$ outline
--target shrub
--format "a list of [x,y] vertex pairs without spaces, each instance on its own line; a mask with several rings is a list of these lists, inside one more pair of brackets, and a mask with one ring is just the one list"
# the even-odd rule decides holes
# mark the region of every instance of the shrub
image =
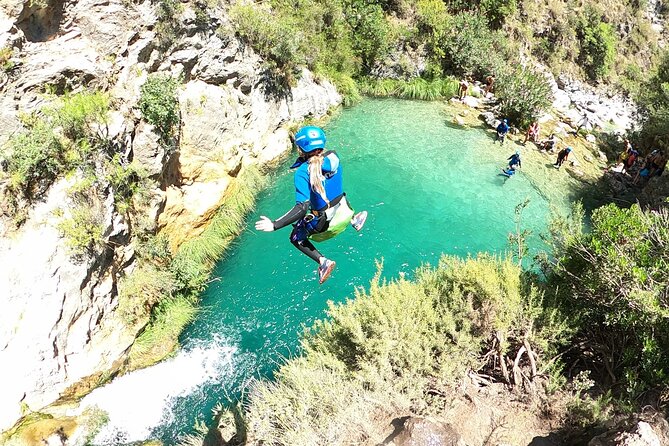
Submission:
[[109,110],[109,98],[108,94],[100,92],[86,92],[64,95],[56,106],[49,107],[44,111],[52,120],[56,126],[61,127],[64,135],[71,140],[75,141],[92,138],[98,134],[98,125],[107,123],[107,117]]
[[500,70],[496,84],[496,94],[500,101],[500,112],[517,125],[524,128],[537,118],[550,107],[552,99],[552,92],[545,75],[527,67],[517,66],[518,67]]
[[115,155],[105,166],[106,174],[106,178],[110,185],[114,196],[114,201],[118,211],[125,215],[129,210],[133,208],[133,198],[137,195],[145,195],[149,189],[147,173],[138,163],[134,162],[124,165],[121,161],[119,155]]
[[144,263],[131,274],[127,277],[121,280],[119,287],[119,302],[117,311],[121,315],[128,325],[132,326],[143,319],[148,318],[154,306],[162,300],[170,297],[175,289],[174,279],[170,271],[157,267],[150,263]]
[[57,177],[67,169],[68,163],[65,158],[63,141],[55,134],[51,125],[43,120],[38,120],[33,126],[11,138],[8,143],[7,169],[10,176],[11,186],[13,190],[29,199],[42,195]]
[[444,56],[443,62],[446,70],[458,75],[474,74],[480,76],[495,72],[497,67],[502,65],[499,46],[496,35],[489,30],[486,19],[477,13],[463,12],[452,17],[448,24],[448,30],[441,44]]
[[555,245],[555,261],[549,265],[549,283],[556,291],[556,297],[570,317],[580,325],[579,337],[583,339],[589,361],[599,367],[602,380],[611,380],[608,384],[615,385],[617,393],[632,400],[649,387],[669,384],[669,361],[664,353],[669,347],[669,306],[666,300],[666,291],[669,287],[669,216],[666,210],[656,212],[644,211],[636,205],[628,209],[621,209],[612,204],[593,211],[590,234],[580,231],[582,212],[578,207],[573,218],[562,224],[553,226]]
[[502,25],[507,17],[514,15],[517,7],[516,0],[479,0],[479,7],[482,12],[488,19],[493,29],[499,29]]
[[616,39],[613,28],[610,24],[602,22],[593,11],[589,11],[584,17],[579,25],[578,32],[578,36],[581,43],[581,51],[579,59],[589,77],[594,80],[603,78],[607,75],[610,69],[616,53]]
[[237,33],[243,38],[261,55],[271,60],[280,67],[300,65],[306,63],[305,54],[301,47],[301,43],[304,39],[303,32],[290,18],[280,12],[276,13],[267,7],[260,5],[245,5],[237,4],[230,10],[231,18],[235,24]]
[[[499,376],[499,369],[493,363],[515,358],[518,347],[526,340],[533,346],[538,358],[552,354],[568,332],[554,311],[544,310],[538,292],[522,285],[519,267],[509,260],[498,260],[488,256],[482,256],[477,259],[443,257],[437,269],[419,268],[414,283],[403,279],[382,284],[375,280],[367,292],[358,290],[354,299],[342,304],[329,304],[328,319],[316,322],[305,334],[302,343],[304,355],[288,361],[276,374],[274,383],[258,382],[252,387],[247,410],[248,427],[252,437],[265,444],[340,444],[344,438],[349,442],[369,437],[376,420],[390,414],[422,407],[431,392],[453,383],[468,369],[480,370]],[[509,378],[518,384],[519,377]]]
[[156,74],[149,77],[140,89],[141,93],[140,99],[138,104],[143,117],[151,124],[157,127],[165,141],[172,136],[176,126],[180,124],[180,116],[178,99],[177,95],[178,81],[168,75],[164,75]]
[[61,220],[58,224],[57,227],[62,237],[66,240],[66,245],[75,256],[79,256],[92,253],[102,247],[104,243],[103,232],[105,228],[102,221],[101,209],[91,203],[84,203],[70,209],[70,215]]

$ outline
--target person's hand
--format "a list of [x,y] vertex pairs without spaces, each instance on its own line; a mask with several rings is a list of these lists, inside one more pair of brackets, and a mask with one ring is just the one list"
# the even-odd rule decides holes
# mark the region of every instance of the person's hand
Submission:
[[261,216],[259,220],[255,223],[255,229],[259,231],[270,232],[274,231],[274,227],[273,223],[269,218],[265,216]]

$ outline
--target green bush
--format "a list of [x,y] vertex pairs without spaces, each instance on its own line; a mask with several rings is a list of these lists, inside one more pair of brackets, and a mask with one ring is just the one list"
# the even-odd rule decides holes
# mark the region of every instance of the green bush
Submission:
[[518,127],[525,127],[538,118],[543,112],[547,111],[552,101],[552,92],[545,75],[527,67],[518,66],[514,68],[509,67],[499,71],[495,87],[496,94],[500,101],[500,112]]
[[612,26],[608,23],[601,22],[601,19],[592,11],[588,11],[579,25],[578,31],[578,35],[581,45],[581,49],[579,60],[589,77],[594,80],[603,78],[608,74],[616,54],[616,37]]
[[479,0],[479,7],[482,12],[488,19],[493,29],[499,29],[503,24],[506,18],[514,15],[517,8],[516,0]]
[[64,239],[67,246],[73,255],[79,256],[95,252],[104,245],[104,241],[103,232],[105,228],[102,219],[101,209],[96,206],[91,206],[91,203],[84,203],[70,209],[70,215],[64,218],[58,223],[57,228]]
[[178,81],[168,75],[155,74],[150,76],[140,89],[141,94],[139,102],[139,108],[144,118],[151,124],[157,127],[161,134],[165,141],[172,136],[176,128],[180,123],[180,117],[179,104],[177,95]]
[[497,67],[502,65],[501,49],[497,34],[493,33],[488,27],[486,18],[479,14],[467,12],[463,12],[452,17],[448,24],[448,30],[441,44],[444,56],[443,63],[446,71],[459,75],[474,75],[481,77],[496,71]]
[[555,261],[548,266],[550,287],[557,290],[556,299],[564,306],[564,310],[580,327],[580,336],[586,349],[584,353],[599,371],[603,384],[614,385],[617,394],[633,400],[650,387],[669,385],[669,360],[665,353],[669,348],[669,306],[666,300],[666,291],[669,287],[669,215],[665,209],[658,212],[644,211],[635,205],[628,209],[621,209],[612,204],[593,211],[590,233],[583,233],[580,228],[583,214],[579,209],[567,223],[554,226]]
[[302,50],[301,44],[304,39],[303,32],[290,18],[281,13],[277,14],[268,7],[261,5],[245,5],[237,4],[230,10],[231,18],[235,24],[237,33],[248,42],[260,55],[271,60],[281,67],[298,65],[306,63],[305,54]]
[[449,99],[457,94],[459,82],[453,77],[428,80],[421,78],[414,78],[408,81],[389,79],[380,79],[364,78],[359,82],[361,91],[365,94],[378,97],[397,97],[406,99],[423,100],[428,100]]
[[106,174],[106,178],[111,187],[116,207],[120,213],[125,214],[133,208],[133,198],[139,195],[145,195],[149,189],[147,173],[138,163],[134,162],[127,164],[122,163],[119,156],[115,155],[105,166]]
[[49,107],[44,111],[52,120],[56,126],[61,127],[65,136],[74,141],[85,139],[93,139],[98,133],[98,127],[103,124],[106,124],[110,105],[109,100],[109,95],[101,92],[89,92],[85,91],[77,94],[67,94],[60,98],[59,103],[55,106]]
[[9,139],[7,152],[8,170],[12,189],[29,199],[42,195],[57,177],[70,167],[65,155],[64,143],[54,132],[53,128],[47,121],[39,120],[31,127]]

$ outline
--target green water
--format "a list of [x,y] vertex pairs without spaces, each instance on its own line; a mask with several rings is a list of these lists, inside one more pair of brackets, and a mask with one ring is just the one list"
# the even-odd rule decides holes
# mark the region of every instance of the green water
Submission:
[[[493,142],[491,131],[456,128],[443,104],[389,100],[367,100],[357,107],[345,111],[327,126],[328,147],[337,151],[342,159],[345,189],[355,210],[369,210],[369,217],[363,231],[357,233],[350,228],[338,237],[317,246],[327,256],[338,263],[330,281],[319,287],[315,270],[316,264],[293,248],[288,239],[290,228],[271,233],[257,233],[252,224],[262,214],[276,219],[294,204],[292,174],[287,168],[292,159],[287,161],[275,178],[272,187],[260,195],[256,211],[249,218],[244,232],[214,272],[215,278],[202,297],[203,310],[182,337],[183,351],[224,347],[229,356],[215,366],[205,382],[189,393],[170,400],[171,414],[153,434],[166,439],[174,439],[177,434],[190,430],[195,419],[210,419],[210,407],[229,396],[235,398],[250,378],[271,376],[281,359],[298,353],[298,337],[304,327],[323,317],[327,300],[339,302],[353,295],[354,287],[366,287],[376,271],[376,261],[383,259],[383,276],[391,278],[402,272],[410,276],[415,268],[424,263],[435,264],[442,253],[465,256],[484,251],[502,253],[507,247],[507,236],[514,228],[514,207],[528,197],[530,201],[523,215],[523,227],[534,231],[529,243],[535,250],[540,244],[538,234],[545,228],[550,199],[554,205],[563,209],[567,203],[557,194],[539,193],[533,185],[532,177],[522,172],[509,180],[497,174],[516,146],[510,142],[503,148]],[[523,168],[543,169],[550,173],[542,164]]]

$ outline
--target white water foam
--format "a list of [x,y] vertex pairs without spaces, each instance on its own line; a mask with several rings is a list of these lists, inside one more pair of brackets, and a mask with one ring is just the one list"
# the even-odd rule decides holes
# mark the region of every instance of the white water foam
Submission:
[[192,394],[198,387],[218,379],[232,370],[232,358],[237,348],[226,344],[222,339],[215,339],[210,344],[186,350],[181,350],[175,357],[148,368],[129,373],[94,391],[82,400],[78,412],[95,406],[108,414],[109,421],[96,436],[91,444],[98,445],[105,445],[148,440],[153,428],[170,422],[175,418],[171,408],[175,398]]

